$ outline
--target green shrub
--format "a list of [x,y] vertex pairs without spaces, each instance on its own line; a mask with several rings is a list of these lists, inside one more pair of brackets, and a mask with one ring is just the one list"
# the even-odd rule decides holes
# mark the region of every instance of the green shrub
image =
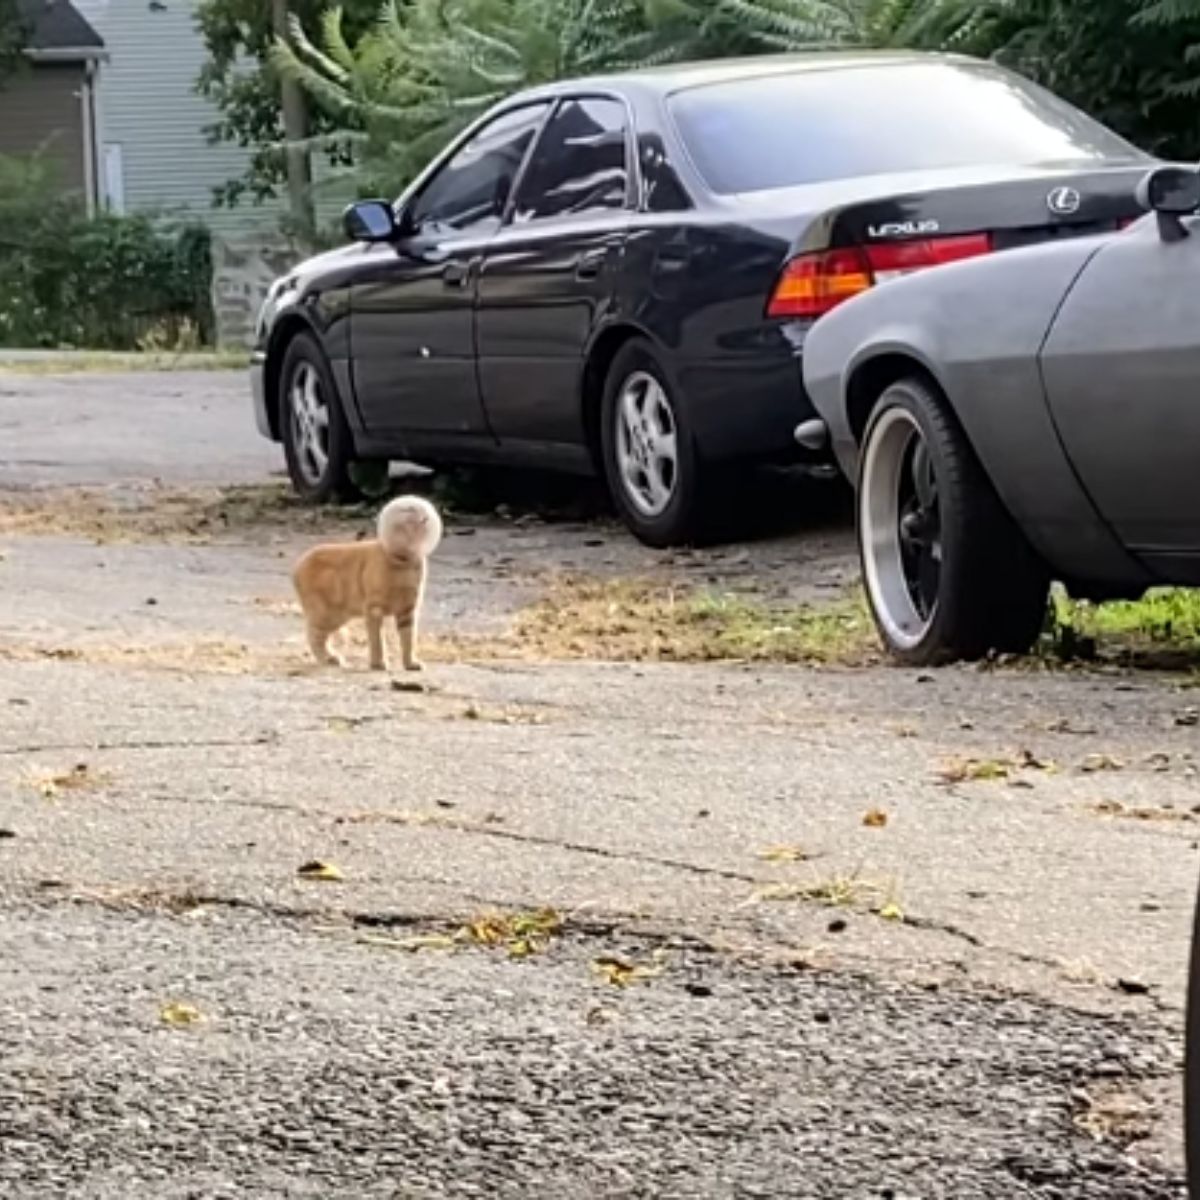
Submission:
[[100,215],[89,218],[79,200],[58,194],[46,166],[40,160],[0,157],[0,346],[128,350],[146,347],[188,349],[211,341],[214,324],[210,298],[211,248],[208,230],[196,224],[173,227],[145,216]]

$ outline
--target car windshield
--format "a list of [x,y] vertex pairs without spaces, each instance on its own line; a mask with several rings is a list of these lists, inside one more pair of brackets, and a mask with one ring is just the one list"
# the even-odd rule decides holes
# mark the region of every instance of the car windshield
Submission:
[[710,188],[718,194],[754,192],[856,177],[972,166],[1099,164],[1135,161],[1146,157],[1106,127],[1040,88],[1008,72],[981,64],[914,63],[880,66],[808,70],[695,87],[674,94],[668,102],[685,145]]

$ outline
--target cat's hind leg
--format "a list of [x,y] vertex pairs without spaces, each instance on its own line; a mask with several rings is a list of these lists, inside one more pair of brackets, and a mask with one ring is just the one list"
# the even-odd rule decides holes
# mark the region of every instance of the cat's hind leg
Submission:
[[329,639],[335,631],[309,621],[306,630],[309,647],[317,663],[323,666],[342,666],[343,662],[340,657],[331,652],[328,645]]

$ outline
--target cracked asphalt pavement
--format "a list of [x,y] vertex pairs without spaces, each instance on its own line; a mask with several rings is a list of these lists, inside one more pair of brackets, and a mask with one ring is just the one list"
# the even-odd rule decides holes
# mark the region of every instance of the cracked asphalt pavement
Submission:
[[[91,541],[54,532],[0,533],[0,1196],[14,1200],[266,1197],[608,1197],[1183,1200],[1179,1086],[1184,978],[1200,841],[1196,698],[1182,675],[483,661],[433,662],[416,692],[361,670],[306,670],[286,570],[313,532],[276,526],[233,530],[202,543]],[[42,488],[49,506],[78,488],[255,484],[279,472],[278,453],[257,441],[238,374],[0,376],[0,511]],[[454,522],[433,567],[427,624],[432,634],[501,628],[549,569],[665,577],[819,600],[855,576],[847,524],[798,514],[789,533],[698,555],[653,555],[609,525],[489,519]],[[532,942],[469,933],[483,916],[548,909],[563,919]],[[1007,779],[947,782],[946,765],[969,759],[1012,761]],[[334,865],[340,880],[304,878],[298,868],[313,861]]]

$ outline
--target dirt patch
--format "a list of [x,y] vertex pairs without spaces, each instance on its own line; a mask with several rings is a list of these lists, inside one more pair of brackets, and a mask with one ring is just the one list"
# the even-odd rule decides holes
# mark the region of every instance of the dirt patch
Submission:
[[698,589],[653,579],[602,579],[568,576],[552,579],[542,599],[517,614],[508,632],[494,638],[443,638],[438,643],[439,654],[454,650],[464,657],[655,662],[759,662],[864,665],[879,658],[874,629],[860,596],[843,594],[823,605],[788,606],[767,603],[757,598]]
[[369,535],[377,510],[377,503],[339,507],[313,507],[300,502],[285,484],[218,488],[173,488],[152,485],[8,492],[0,496],[0,535],[50,535],[80,537],[97,543],[152,542],[207,544],[223,536],[302,531],[346,537],[349,531]]
[[[738,662],[864,665],[879,657],[873,626],[858,594],[840,595],[823,605],[785,606],[746,596],[699,589],[663,580],[551,576],[540,599],[516,613],[507,629],[495,635],[425,635],[421,655],[431,662],[478,660],[658,662]],[[21,641],[0,645],[0,660],[31,661],[50,659],[83,661],[124,667],[224,674],[302,674],[317,670],[303,648],[298,619],[295,637],[283,644],[262,645],[218,636],[141,643],[86,640],[60,645]],[[366,669],[366,637],[360,622],[353,622],[332,643],[352,670]],[[251,603],[283,616],[296,613],[293,602],[260,597]],[[467,714],[468,719],[501,719],[491,714]]]

